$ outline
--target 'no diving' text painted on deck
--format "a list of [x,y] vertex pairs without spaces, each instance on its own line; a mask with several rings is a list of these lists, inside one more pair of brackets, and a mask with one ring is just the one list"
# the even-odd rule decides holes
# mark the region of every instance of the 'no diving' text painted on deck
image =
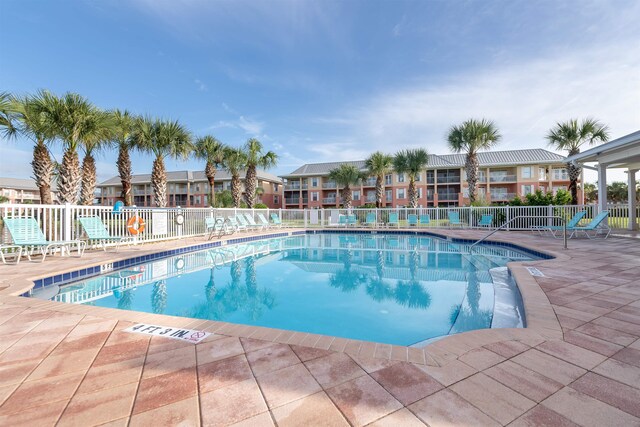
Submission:
[[160,336],[175,339],[191,342],[196,344],[212,334],[208,332],[162,326],[146,324],[137,324],[123,330],[126,332],[140,333],[149,335]]

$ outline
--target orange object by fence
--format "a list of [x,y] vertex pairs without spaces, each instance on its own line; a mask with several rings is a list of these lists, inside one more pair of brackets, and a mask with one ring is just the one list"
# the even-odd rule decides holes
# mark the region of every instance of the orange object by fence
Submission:
[[136,215],[130,218],[127,223],[127,228],[128,232],[132,235],[137,235],[143,232],[145,228],[145,224],[144,220],[140,217]]

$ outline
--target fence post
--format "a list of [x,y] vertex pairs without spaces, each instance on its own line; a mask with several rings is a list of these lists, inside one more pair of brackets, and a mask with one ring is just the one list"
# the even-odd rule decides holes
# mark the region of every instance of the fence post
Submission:
[[506,206],[506,221],[507,225],[506,230],[509,231],[510,229],[509,220],[510,222],[510,206]]
[[72,207],[70,203],[65,203],[64,207],[63,224],[63,228],[62,232],[63,240],[72,240]]
[[[547,215],[548,219],[547,221],[549,226],[552,226],[554,218],[552,218],[553,214],[553,205],[551,204],[549,204],[547,208]],[[566,219],[565,217],[565,221],[566,223]]]
[[304,209],[302,210],[304,221],[304,228],[307,229],[308,227],[307,221],[308,219],[308,213],[311,214],[306,210],[308,209]]

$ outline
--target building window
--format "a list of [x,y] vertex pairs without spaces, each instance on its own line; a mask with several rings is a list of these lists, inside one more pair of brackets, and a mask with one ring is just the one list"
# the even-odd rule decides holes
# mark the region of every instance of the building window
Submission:
[[319,192],[311,192],[311,200],[315,202],[319,200]]
[[392,202],[392,190],[385,190],[385,198],[386,202]]
[[539,167],[539,180],[543,181],[547,180],[546,168],[542,167]]
[[196,196],[195,199],[195,204],[197,205],[201,205],[201,196]]
[[521,170],[521,174],[523,179],[531,179],[532,177],[532,167],[528,166],[530,167],[522,167]]
[[392,176],[391,174],[387,174],[386,176],[385,174],[385,185],[391,185],[392,183]]
[[522,185],[522,195],[525,196],[529,194],[533,194],[533,186],[531,185]]
[[279,188],[279,184],[273,184],[274,192],[278,192]]
[[403,174],[397,174],[397,180],[400,184],[401,183],[405,182],[405,175]]
[[360,191],[358,190],[354,191],[353,192],[353,200],[356,201],[360,200]]
[[317,187],[318,185],[318,179],[319,178],[315,177],[311,179],[312,183],[312,187]]
[[567,180],[569,179],[568,175],[567,170],[566,168],[554,168],[553,171],[553,179],[556,180]]
[[274,196],[273,200],[274,204],[278,205],[279,203],[279,197],[278,195],[274,195]]
[[418,197],[420,200],[423,196],[423,190],[422,188],[418,188],[417,191]]
[[396,199],[405,199],[406,197],[405,189],[403,188],[399,188],[397,189],[396,190]]
[[421,178],[422,174],[420,173],[418,173],[415,177],[415,181],[417,182],[421,182]]

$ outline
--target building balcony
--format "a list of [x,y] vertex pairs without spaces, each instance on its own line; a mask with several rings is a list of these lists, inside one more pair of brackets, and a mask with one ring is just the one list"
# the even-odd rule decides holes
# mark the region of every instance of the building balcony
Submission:
[[376,185],[376,178],[369,178],[365,180],[364,180],[362,184],[365,187],[375,187]]
[[302,184],[298,183],[289,183],[291,184],[286,184],[284,187],[285,191],[288,190],[304,190],[308,188],[308,184],[306,183]]
[[493,175],[493,174],[489,176],[490,182],[516,182],[516,175],[509,174],[507,175]]
[[285,202],[287,205],[298,205],[300,202],[301,200],[303,204],[309,203],[308,202],[308,198],[287,198],[286,197]]
[[335,198],[323,198],[322,200],[323,204],[331,204],[335,205],[339,201]]
[[325,189],[333,189],[337,188],[337,186],[335,182],[324,182],[326,183],[322,183],[322,188]]
[[[437,183],[440,184],[453,183],[457,183],[461,182],[461,177],[459,176],[438,176],[437,179]],[[427,182],[429,182],[428,179]]]
[[441,201],[457,201],[458,199],[458,193],[448,192],[450,193],[437,193],[438,195],[438,200]]
[[515,198],[516,197],[516,193],[504,193],[500,192],[502,193],[490,193],[491,202],[492,201],[509,201]]

